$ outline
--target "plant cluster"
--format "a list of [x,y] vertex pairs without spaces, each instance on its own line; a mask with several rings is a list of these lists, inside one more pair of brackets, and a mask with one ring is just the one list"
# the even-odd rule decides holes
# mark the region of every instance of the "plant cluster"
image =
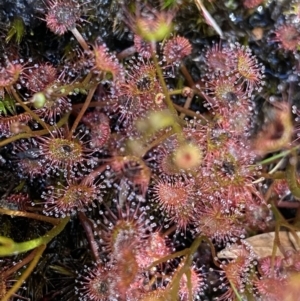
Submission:
[[[248,44],[223,26],[224,16],[214,17],[213,12],[235,12],[234,1],[223,6],[212,1],[164,1],[157,8],[143,1],[124,3],[112,1],[109,12],[116,15],[112,23],[112,32],[129,32],[131,45],[117,49],[104,42],[105,36],[95,36],[93,25],[99,9],[93,1],[48,0],[38,17],[51,37],[57,37],[62,44],[53,59],[34,51],[34,45],[26,33],[22,40],[26,24],[18,18],[14,19],[3,43],[0,71],[0,175],[2,180],[0,207],[0,296],[1,300],[129,301],[166,300],[233,300],[297,300],[299,293],[297,285],[300,269],[299,237],[300,187],[297,168],[299,150],[298,133],[297,83],[299,75],[298,32],[299,3],[295,1],[284,6],[283,22],[267,35],[254,38],[259,46],[265,38],[279,54],[291,58],[294,65],[285,78],[271,77],[274,60],[258,58]],[[181,23],[180,19],[186,7],[196,9],[199,28],[191,27],[198,34],[204,25],[207,41],[200,47],[180,29],[194,25]],[[274,231],[272,245],[254,246],[246,240],[257,234]],[[262,11],[262,1],[244,1],[238,8],[251,14],[255,8]],[[280,235],[283,229],[290,231],[294,244],[287,247]],[[224,258],[219,251],[233,245],[237,248]],[[213,43],[209,37],[212,29],[224,39],[215,38]],[[272,249],[268,254],[261,254],[259,247]],[[288,210],[288,218],[279,209],[283,207]]]

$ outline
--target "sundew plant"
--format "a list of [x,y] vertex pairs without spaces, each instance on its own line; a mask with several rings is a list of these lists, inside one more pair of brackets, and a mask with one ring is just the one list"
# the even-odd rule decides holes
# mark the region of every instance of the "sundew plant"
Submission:
[[211,301],[299,301],[300,265],[300,178],[299,174],[300,58],[300,1],[250,0],[128,0],[63,0],[7,1],[0,5],[0,191],[0,300],[5,301]]

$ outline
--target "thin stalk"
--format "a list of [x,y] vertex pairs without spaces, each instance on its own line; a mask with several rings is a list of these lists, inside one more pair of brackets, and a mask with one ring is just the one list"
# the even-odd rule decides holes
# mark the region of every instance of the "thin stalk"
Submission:
[[300,200],[300,185],[297,178],[297,157],[295,151],[293,151],[293,155],[290,159],[288,164],[286,168],[286,178],[288,186],[290,190],[294,197],[298,200]]
[[56,226],[55,226],[48,232],[43,236],[32,240],[19,243],[15,242],[11,239],[6,237],[0,236],[0,256],[9,256],[16,255],[20,253],[23,253],[36,248],[42,245],[46,245],[55,237],[63,231],[63,230],[69,221],[71,217],[67,217],[63,219],[62,218],[60,223]]
[[[299,207],[297,209],[295,217],[294,222],[293,224],[297,227],[298,226],[300,226],[299,224],[300,220],[300,205],[298,202]],[[287,202],[290,203],[292,202]]]
[[282,250],[279,234],[280,228],[279,222],[278,224],[277,222],[275,226],[274,239],[272,251],[271,258],[271,275],[274,275],[274,271],[275,259],[278,246],[279,248],[282,252],[282,254],[284,254],[284,250]]
[[79,113],[74,122],[67,138],[67,139],[71,139],[73,134],[75,131],[84,114],[88,108],[91,101],[96,90],[97,86],[96,85],[90,89],[87,96],[83,106],[82,107]]
[[[194,93],[192,92],[190,93],[193,94],[188,97],[187,98],[184,104],[184,108],[183,106],[184,109],[189,109],[192,102],[193,96],[194,98]],[[184,118],[186,114],[182,112],[181,111],[180,118],[184,119]],[[193,91],[192,89],[191,91]]]
[[49,129],[51,131],[58,128],[62,127],[68,120],[70,113],[67,113],[64,117],[60,119],[60,120],[55,126],[51,126],[47,129],[43,130],[33,131],[30,133],[22,133],[12,136],[1,141],[0,142],[0,147],[4,146],[15,141],[32,137],[45,135],[45,134],[49,133]]
[[148,265],[147,270],[149,270],[157,265],[158,265],[165,262],[170,260],[176,258],[187,255],[188,251],[189,253],[189,248],[187,248],[185,249],[177,252],[166,256],[155,261],[149,266]]
[[184,76],[187,82],[189,87],[192,88],[196,85],[195,84],[192,78],[185,65],[183,64],[181,64],[180,69],[181,72]]
[[288,223],[277,208],[276,207],[272,201],[271,206],[271,208],[275,218],[276,223],[275,224],[275,231],[273,247],[272,251],[271,264],[271,273],[274,273],[274,267],[277,248],[278,247],[282,254],[284,254],[286,250],[284,248],[281,243],[279,233],[281,227],[285,227],[291,231],[290,233],[294,236],[295,241],[299,244],[299,238],[296,232],[297,231],[299,231],[298,227],[296,227],[293,225]]
[[35,257],[36,249],[32,251],[32,252],[19,262],[14,265],[13,266],[13,267],[9,269],[4,271],[2,275],[1,275],[4,280],[24,266],[28,263]]
[[223,33],[221,29],[214,19],[207,10],[203,3],[202,4],[202,0],[194,0],[195,3],[200,12],[202,12],[204,17],[206,21],[210,26],[214,28],[214,29],[219,35],[222,40],[224,37]]
[[299,149],[300,145],[298,145],[288,150],[282,152],[271,157],[256,163],[255,165],[250,166],[250,169],[254,169],[258,166],[261,165],[265,165],[282,158],[288,155],[294,151],[298,149]]
[[170,260],[176,258],[183,256],[188,256],[186,257],[190,260],[192,260],[193,255],[197,250],[203,239],[205,239],[204,235],[196,238],[190,247],[172,254],[168,255],[153,262],[147,269],[150,269],[156,266],[157,265]]
[[175,231],[176,231],[177,226],[175,223],[173,226],[169,228],[164,232],[162,236],[165,237],[169,236],[169,235]]
[[278,171],[276,172],[271,174],[269,173],[264,172],[260,172],[260,176],[266,179],[274,179],[272,180],[279,179],[285,179],[286,175],[287,174],[283,171]]
[[274,174],[278,169],[282,167],[284,160],[284,158],[283,158],[274,166],[276,167],[272,168],[273,169],[269,171],[269,174]]
[[183,265],[178,272],[173,278],[171,284],[172,288],[171,290],[172,294],[174,297],[177,296],[178,290],[179,292],[180,281],[184,273],[185,274],[186,274],[190,268],[192,264],[193,258],[194,253],[195,253],[203,240],[203,238],[205,237],[201,236],[195,239],[190,248],[186,249],[187,251],[187,255],[184,261],[185,261]]
[[298,201],[298,203],[287,201],[280,201],[282,200],[276,201],[275,199],[274,204],[275,204],[277,208],[284,208],[297,209],[297,214],[300,208],[300,204]]
[[125,58],[133,55],[136,51],[136,50],[135,46],[131,46],[131,47],[125,49],[119,53],[118,53],[116,57],[117,57],[118,60],[121,60]]
[[51,91],[49,93],[50,96],[54,98],[57,97],[57,98],[60,97],[67,96],[72,92],[77,89],[89,89],[91,86],[90,81],[93,74],[91,73],[90,72],[82,82],[76,82],[68,85],[64,85],[56,87],[51,87]]
[[169,96],[177,95],[181,95],[183,91],[183,89],[175,89],[177,90],[172,90],[168,92]]
[[[160,68],[158,60],[156,56],[155,52],[153,52],[152,56],[154,64],[155,65],[157,74],[165,96],[164,100],[166,103],[170,111],[173,115],[177,117],[178,115],[171,99],[169,93],[168,89],[165,82],[161,68]],[[174,121],[172,127],[174,131],[177,135],[180,142],[183,142],[184,140],[182,132],[182,129],[178,122]]]
[[176,110],[183,113],[188,116],[198,119],[201,119],[204,123],[204,125],[208,123],[208,119],[204,116],[191,110],[185,108],[178,105],[174,103],[175,104],[173,104]]
[[13,87],[11,90],[11,92],[15,99],[23,109],[31,115],[33,119],[34,119],[44,127],[45,130],[46,128],[49,132],[49,126],[35,113],[26,105],[23,102]]
[[87,236],[94,259],[97,263],[100,262],[101,262],[97,247],[97,243],[96,243],[91,225],[89,220],[83,212],[78,212],[78,216],[81,223],[84,229]]
[[191,274],[191,270],[189,269],[185,272],[187,279],[187,284],[189,295],[189,301],[193,301],[192,285],[191,278],[192,277]]
[[[118,102],[116,101],[109,101],[109,104],[104,101],[99,102],[97,101],[93,101],[95,102],[91,102],[89,106],[90,108],[95,107],[102,108],[109,105],[112,105]],[[82,107],[84,104],[85,103],[81,103],[77,104],[74,104],[72,107],[72,111],[82,108]]]
[[[12,136],[1,141],[0,142],[0,147],[4,146],[15,141],[22,139],[26,139],[34,136],[32,131],[32,133],[22,133]],[[47,130],[46,133],[48,132]]]
[[89,51],[89,47],[88,45],[81,34],[76,27],[75,27],[70,30],[78,42],[85,51]]
[[19,279],[15,282],[13,286],[6,294],[2,299],[2,301],[9,301],[13,294],[15,294],[17,291],[25,281],[30,275],[33,271],[35,267],[38,263],[46,247],[46,245],[42,245],[32,252],[34,252],[34,257],[27,269],[23,272]]
[[204,235],[202,239],[208,243],[210,247],[212,255],[212,258],[215,265],[220,268],[220,264],[214,259],[217,258],[217,254],[216,253],[215,248],[210,239],[209,239],[205,236]]
[[97,176],[98,176],[103,172],[106,170],[107,166],[108,165],[104,164],[98,167],[90,173],[83,179],[81,183],[84,185],[88,185],[92,183],[93,183],[93,182]]
[[20,211],[4,209],[5,208],[0,208],[0,214],[3,214],[13,216],[19,216],[33,219],[50,223],[54,225],[58,225],[60,222],[60,220],[56,218],[49,217],[33,213]]
[[239,301],[243,301],[237,290],[235,286],[231,280],[229,280],[230,285],[235,294],[235,295]]
[[174,134],[174,132],[173,131],[169,131],[158,138],[156,139],[145,148],[143,149],[143,153],[141,155],[142,158],[153,148],[161,143]]
[[160,68],[158,60],[155,53],[154,52],[152,56],[154,64],[155,65],[157,74],[165,96],[165,99],[164,99],[170,111],[176,116],[177,116],[177,113],[173,105],[173,103],[170,97],[168,89],[165,82],[161,68]]
[[83,86],[81,87],[86,87],[91,80],[93,74],[90,72],[84,79],[81,84]]
[[265,194],[264,195],[264,199],[266,203],[269,203],[271,201],[271,197],[272,195],[273,189],[275,182],[272,182],[270,186],[268,188]]

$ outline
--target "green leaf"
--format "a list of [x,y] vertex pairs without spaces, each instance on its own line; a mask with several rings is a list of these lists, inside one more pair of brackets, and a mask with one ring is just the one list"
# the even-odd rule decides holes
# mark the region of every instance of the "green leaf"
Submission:
[[16,17],[13,21],[9,30],[6,37],[6,41],[7,43],[11,41],[12,38],[15,37],[15,40],[17,44],[20,44],[21,40],[25,33],[25,25],[22,18],[18,17]]

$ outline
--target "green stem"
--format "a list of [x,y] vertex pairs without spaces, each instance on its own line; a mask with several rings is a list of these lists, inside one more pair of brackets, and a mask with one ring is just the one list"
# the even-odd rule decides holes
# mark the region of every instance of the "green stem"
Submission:
[[11,90],[11,92],[15,99],[24,110],[31,115],[33,119],[34,119],[44,127],[45,130],[46,128],[49,132],[49,126],[35,113],[25,104],[23,102],[13,87]]
[[296,199],[300,200],[300,185],[297,179],[297,157],[295,151],[293,151],[293,155],[290,159],[286,168],[286,178],[288,186],[291,192]]
[[175,89],[177,90],[168,91],[168,95],[170,96],[175,95],[181,95],[183,90],[184,89]]
[[289,229],[290,229],[291,233],[294,237],[295,241],[299,243],[299,238],[296,232],[296,231],[300,230],[296,226],[289,224],[284,218],[280,212],[276,207],[272,201],[271,206],[271,208],[276,222],[275,227],[275,231],[273,247],[272,251],[271,264],[271,271],[273,274],[274,270],[274,266],[277,248],[278,247],[283,255],[285,251],[281,244],[280,239],[279,232],[281,227],[285,227]]
[[175,258],[187,255],[187,254],[189,250],[189,248],[183,250],[166,256],[153,262],[149,267],[147,267],[148,270],[160,264]]
[[187,251],[187,255],[184,261],[183,265],[173,278],[171,284],[171,293],[173,297],[175,297],[174,301],[175,300],[179,290],[180,283],[181,277],[182,279],[183,274],[187,274],[192,264],[194,254],[205,237],[201,236],[195,239],[190,248],[186,249]]
[[282,152],[264,160],[256,163],[255,165],[249,167],[252,169],[256,169],[255,168],[260,165],[265,165],[270,163],[276,160],[284,157],[288,155],[292,152],[298,149],[299,149],[300,145],[298,145],[288,150]]
[[23,253],[36,248],[42,245],[46,245],[48,243],[55,237],[63,230],[70,219],[70,217],[65,217],[67,218],[62,219],[60,223],[56,226],[55,226],[48,232],[43,236],[32,240],[19,243],[15,242],[11,239],[6,237],[0,236],[0,256],[9,256],[16,255],[20,253]]
[[152,149],[156,146],[158,145],[174,134],[173,131],[169,131],[153,141],[153,142],[148,145],[143,149],[143,153],[141,155],[142,158]]
[[239,301],[243,301],[236,288],[232,282],[232,281],[229,280],[230,285],[236,296]]
[[286,173],[283,171],[278,171],[276,172],[271,174],[269,173],[262,172],[261,171],[260,176],[266,179],[271,179],[275,180],[284,179],[286,178]]
[[91,73],[90,72],[82,82],[76,82],[68,85],[64,85],[56,87],[51,87],[51,91],[50,93],[51,97],[56,98],[67,96],[72,92],[76,90],[77,89],[84,89],[88,90],[91,87],[92,83],[90,83],[91,78],[93,74]]
[[[168,89],[165,82],[161,68],[160,68],[158,60],[155,53],[154,52],[152,56],[154,64],[155,65],[157,74],[165,96],[164,102],[165,101],[169,109],[174,116],[178,117],[177,112],[170,97]],[[175,122],[175,120],[172,126],[174,131],[174,132],[178,134],[178,140],[182,141],[184,140],[183,138],[182,129],[178,122]]]
[[154,52],[152,56],[154,64],[155,65],[157,74],[165,96],[165,101],[170,111],[171,111],[176,117],[177,113],[173,105],[173,103],[171,100],[168,89],[165,82],[161,68],[160,68],[158,60],[155,53]]

